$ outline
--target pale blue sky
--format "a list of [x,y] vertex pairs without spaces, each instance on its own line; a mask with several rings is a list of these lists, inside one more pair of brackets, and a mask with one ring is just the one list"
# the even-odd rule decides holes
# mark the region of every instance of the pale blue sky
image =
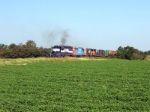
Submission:
[[64,30],[68,30],[70,37],[67,41],[66,45],[70,45],[83,47],[87,47],[112,50],[116,50],[120,46],[126,47],[125,46],[129,45],[144,51],[150,50],[150,0],[0,0],[0,43],[4,43],[4,44],[8,45],[12,43],[18,44],[22,42],[23,44],[28,40],[34,40],[37,44],[38,47],[42,46],[47,48],[53,46],[51,45],[60,44],[59,36],[54,40],[48,38],[48,34],[53,31],[56,33],[58,29]]

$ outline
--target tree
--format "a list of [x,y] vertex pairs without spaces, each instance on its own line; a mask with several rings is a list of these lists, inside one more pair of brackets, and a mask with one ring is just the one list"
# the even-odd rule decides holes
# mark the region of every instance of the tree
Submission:
[[145,50],[144,54],[149,55],[150,55],[150,50],[146,51]]
[[120,46],[117,51],[117,55],[116,53],[117,58],[125,59],[132,60],[139,59],[143,59],[147,56],[141,51],[138,51],[140,50],[133,48],[135,47],[128,46],[124,47],[124,48]]
[[36,43],[32,40],[28,40],[26,43],[27,48],[28,47],[31,47],[36,48]]
[[124,47],[125,57],[125,59],[130,59],[128,60],[134,59],[133,54],[134,52],[135,54],[135,50],[134,47],[128,46],[126,47]]
[[4,44],[0,44],[0,50],[6,49],[7,47],[8,46]]
[[17,47],[17,45],[13,43],[8,46],[10,47],[8,48],[13,49]]
[[117,52],[116,56],[121,59],[125,59],[125,55],[124,48],[121,46],[119,46]]

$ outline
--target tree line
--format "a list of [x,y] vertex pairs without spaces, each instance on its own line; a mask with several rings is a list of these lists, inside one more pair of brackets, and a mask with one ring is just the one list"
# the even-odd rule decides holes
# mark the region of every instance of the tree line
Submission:
[[36,43],[32,40],[29,40],[24,44],[21,43],[17,45],[13,43],[9,45],[1,44],[0,45],[0,58],[22,58],[37,57],[49,57],[50,50],[51,50],[50,48],[36,47]]
[[126,46],[126,47],[119,46],[116,54],[114,55],[118,58],[121,59],[136,60],[144,60],[148,54],[149,55],[150,55],[150,51],[146,51],[144,52],[139,50],[135,48],[130,46]]
[[[13,43],[9,45],[1,44],[0,45],[0,58],[21,58],[38,57],[47,57],[51,56],[49,55],[51,51],[51,48],[49,48],[37,47],[35,42],[33,40],[29,40],[24,44],[21,43],[17,45]],[[119,46],[117,50],[117,53],[114,55],[109,55],[109,57],[113,58],[126,59],[131,60],[135,60],[139,59],[141,60],[145,59],[147,55],[150,55],[150,51],[146,51],[144,52],[137,49],[133,47],[129,46],[124,47],[120,46]]]

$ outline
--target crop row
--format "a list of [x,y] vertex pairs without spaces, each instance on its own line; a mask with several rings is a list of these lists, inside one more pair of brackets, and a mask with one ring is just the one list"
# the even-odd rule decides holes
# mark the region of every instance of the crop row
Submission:
[[149,70],[150,62],[148,61],[134,61],[112,60],[103,60],[99,61],[76,61],[68,62],[70,61],[62,62],[39,62],[25,65],[18,65],[0,66],[0,109],[4,111],[60,111],[116,111],[150,111],[150,93],[150,68]]

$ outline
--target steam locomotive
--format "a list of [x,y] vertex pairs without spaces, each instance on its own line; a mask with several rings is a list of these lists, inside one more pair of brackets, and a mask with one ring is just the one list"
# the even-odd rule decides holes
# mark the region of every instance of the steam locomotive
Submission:
[[50,57],[62,57],[66,56],[75,57],[80,57],[87,56],[91,57],[98,56],[105,57],[111,55],[109,54],[114,55],[115,55],[117,51],[111,50],[106,50],[94,49],[90,48],[76,47],[70,46],[60,45],[56,45],[52,47],[52,50],[50,54]]

